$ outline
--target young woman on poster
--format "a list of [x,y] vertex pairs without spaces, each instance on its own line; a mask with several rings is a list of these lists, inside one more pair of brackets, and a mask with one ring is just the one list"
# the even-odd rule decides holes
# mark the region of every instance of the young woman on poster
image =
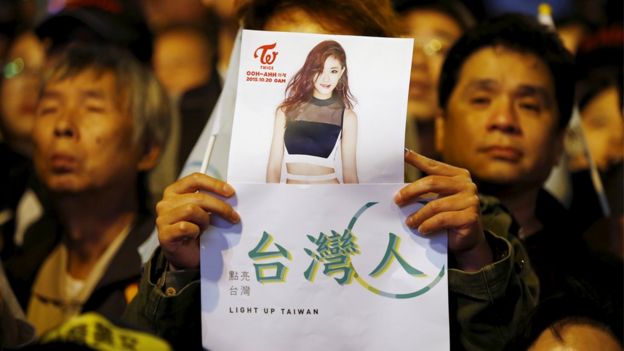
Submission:
[[354,99],[349,90],[345,51],[340,44],[332,40],[327,40],[316,45],[309,53],[303,66],[288,83],[286,90],[287,97],[277,108],[272,141],[266,175],[266,182],[271,183],[280,183],[283,163],[286,171],[285,182],[293,184],[303,184],[340,183],[336,170],[339,165],[337,155],[340,149],[342,169],[342,179],[344,183],[358,183],[356,159],[357,129],[357,115],[352,111]]

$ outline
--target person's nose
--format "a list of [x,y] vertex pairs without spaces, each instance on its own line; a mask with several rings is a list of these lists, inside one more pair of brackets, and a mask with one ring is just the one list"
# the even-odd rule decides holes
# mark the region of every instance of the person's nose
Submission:
[[516,111],[515,111],[512,99],[506,97],[502,97],[496,102],[488,123],[488,129],[491,131],[496,131],[508,134],[521,135],[522,131]]
[[415,42],[414,45],[412,60],[412,70],[428,70],[429,65],[428,56],[425,54],[423,46],[420,44]]
[[327,72],[323,72],[321,75],[321,81],[325,83],[326,83],[330,81],[330,76]]
[[76,120],[77,112],[75,108],[70,108],[58,115],[54,122],[54,127],[53,132],[55,137],[60,138],[76,138],[78,135],[77,131]]

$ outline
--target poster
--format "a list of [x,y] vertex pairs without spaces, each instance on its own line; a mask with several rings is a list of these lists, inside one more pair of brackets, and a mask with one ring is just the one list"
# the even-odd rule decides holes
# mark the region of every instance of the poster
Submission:
[[[392,200],[395,193],[403,184],[403,141],[411,58],[412,40],[328,35],[244,31],[235,49],[223,94],[208,125],[185,167],[186,174],[203,163],[208,174],[228,181],[236,190],[236,196],[228,200],[241,216],[241,223],[233,225],[214,217],[215,223],[201,238],[202,335],[204,347],[210,350],[412,350],[416,348],[442,350],[449,349],[447,259],[446,233],[437,233],[424,237],[403,224],[407,215],[417,210],[422,204],[399,208]],[[279,178],[269,180],[268,173],[278,111],[289,96],[289,85],[315,49],[329,41],[336,42],[346,54],[346,59],[336,63],[324,56],[306,81],[316,84],[314,93],[333,92],[339,85],[345,65],[353,104],[342,101],[340,118],[322,120],[334,133],[330,143],[320,143],[330,156],[304,169],[332,169],[323,181],[307,181],[320,174],[292,174],[284,158],[280,163]],[[356,143],[344,141],[348,133],[345,121],[357,119]],[[357,184],[345,184],[353,172],[348,163],[356,163]],[[284,112],[285,124],[301,118],[301,113]],[[322,81],[325,68],[340,78]],[[284,153],[293,151],[284,136],[280,148]],[[309,177],[302,184],[298,176]]]
[[438,233],[424,237],[404,225],[403,219],[422,205],[418,204],[402,208],[393,203],[392,196],[403,184],[317,185],[251,184],[237,184],[237,195],[232,201],[243,220],[237,226],[220,221],[201,240],[202,259],[201,266],[203,345],[210,350],[412,350],[417,349],[444,350],[449,348],[446,243],[446,235]]
[[[411,63],[412,43],[410,39],[385,38],[308,34],[299,34],[244,30],[240,53],[240,63],[228,166],[228,182],[261,183],[266,182],[267,167],[275,128],[276,112],[289,95],[301,94],[300,103],[310,101],[317,90],[313,80],[316,75],[323,90],[323,57],[329,55],[331,61],[335,55],[344,55],[344,59],[336,59],[336,71],[344,70],[339,81],[333,83],[333,98],[338,95],[341,88],[348,89],[350,108],[346,107],[355,122],[355,154],[359,183],[403,183],[403,156],[407,96]],[[343,129],[336,142],[336,150],[332,156],[336,162],[323,162],[325,166],[335,168],[338,181],[343,184],[342,166],[348,130],[349,116],[345,111],[343,119],[327,117],[320,124],[326,127],[331,123],[342,125]],[[288,85],[297,76],[300,82],[287,92]],[[325,83],[330,87],[332,78],[328,77]],[[284,182],[285,168],[281,173],[281,182]],[[294,110],[291,118],[299,118]],[[289,146],[286,135],[284,145]],[[309,147],[294,145],[304,149]],[[305,135],[309,139],[315,136]]]

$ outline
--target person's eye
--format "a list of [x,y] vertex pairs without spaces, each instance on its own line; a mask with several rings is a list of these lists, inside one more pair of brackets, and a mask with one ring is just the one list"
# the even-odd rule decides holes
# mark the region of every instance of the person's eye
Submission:
[[87,105],[86,108],[87,112],[92,113],[103,113],[105,112],[105,108],[101,106],[93,105]]
[[519,106],[520,106],[521,109],[532,112],[537,113],[541,112],[541,106],[539,103],[535,102],[523,101],[525,102],[520,102]]
[[44,107],[40,107],[39,110],[38,114],[44,116],[44,115],[48,115],[56,113],[57,109],[56,106],[42,106]]
[[486,107],[490,104],[491,100],[489,97],[485,96],[475,96],[470,99],[470,103],[474,106],[479,107]]
[[47,101],[49,102],[43,102],[39,104],[36,111],[37,115],[48,115],[56,113],[58,111],[58,107],[56,103],[54,103]]
[[336,69],[332,69],[331,72],[333,74],[337,74],[339,71]]

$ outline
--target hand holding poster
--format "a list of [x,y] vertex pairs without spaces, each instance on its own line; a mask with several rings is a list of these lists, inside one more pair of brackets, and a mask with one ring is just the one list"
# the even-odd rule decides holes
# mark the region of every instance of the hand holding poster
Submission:
[[416,210],[421,204],[400,208],[392,202],[392,194],[400,188],[401,184],[369,185],[293,185],[237,184],[236,208],[243,222],[233,226],[220,221],[209,235],[202,236],[202,315],[204,346],[212,350],[322,350],[413,350],[415,345],[427,345],[426,349],[435,350],[448,349],[448,313],[445,235],[422,236],[408,229],[401,219]]
[[407,214],[415,212],[422,204],[399,208],[392,200],[395,192],[403,186],[403,140],[412,45],[411,40],[327,35],[243,31],[227,173],[228,182],[236,188],[236,196],[228,201],[240,215],[242,221],[234,226],[218,221],[208,235],[201,236],[202,318],[204,347],[213,350],[315,349],[408,350],[419,344],[428,349],[449,349],[446,235],[422,236],[404,225]]

